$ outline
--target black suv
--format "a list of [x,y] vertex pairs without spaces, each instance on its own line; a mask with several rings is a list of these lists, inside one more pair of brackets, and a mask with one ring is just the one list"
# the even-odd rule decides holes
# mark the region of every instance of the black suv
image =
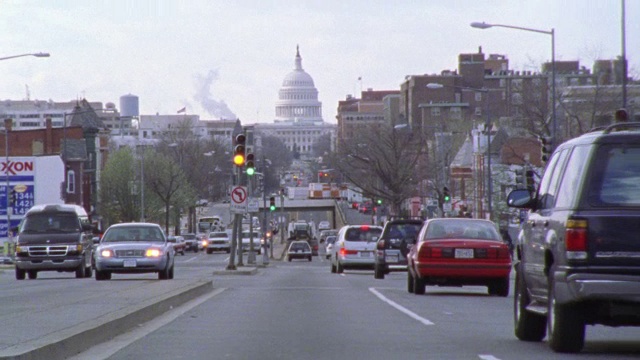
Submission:
[[579,352],[584,345],[585,325],[628,326],[640,326],[640,123],[619,123],[583,135],[562,144],[552,154],[535,194],[523,189],[512,191],[506,200],[509,206],[528,210],[528,218],[523,220],[515,246],[514,261],[516,274],[514,310],[515,335],[522,341],[540,341],[547,335],[549,347],[558,352]]
[[384,279],[385,275],[392,271],[407,271],[407,260],[406,256],[410,249],[415,243],[418,234],[424,222],[421,218],[393,218],[385,223],[381,236],[377,243],[377,249],[375,253],[374,274],[374,279]]

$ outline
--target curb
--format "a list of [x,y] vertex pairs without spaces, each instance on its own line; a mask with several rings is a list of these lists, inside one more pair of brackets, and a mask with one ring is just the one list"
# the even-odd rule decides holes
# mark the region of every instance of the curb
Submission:
[[162,314],[193,299],[212,291],[213,286],[211,281],[200,281],[174,290],[157,299],[150,299],[134,307],[125,308],[121,310],[98,317],[48,336],[9,348],[0,355],[0,359],[64,359],[78,354],[98,344],[105,342]]
[[231,270],[225,269],[214,270],[212,274],[215,275],[255,275],[257,272],[257,267],[246,267],[242,266],[244,267],[239,267],[235,270]]

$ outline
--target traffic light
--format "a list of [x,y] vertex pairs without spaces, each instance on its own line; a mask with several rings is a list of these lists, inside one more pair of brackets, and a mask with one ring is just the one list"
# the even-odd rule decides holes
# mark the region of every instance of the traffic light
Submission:
[[521,189],[525,188],[525,170],[524,168],[520,168],[515,170],[516,178],[515,176],[516,184],[516,189]]
[[246,155],[246,172],[248,176],[254,175],[255,171],[254,153],[250,153]]
[[11,189],[9,193],[9,205],[12,206],[15,204],[15,190],[13,189]]
[[526,170],[525,173],[525,184],[527,189],[532,192],[536,190],[535,186],[534,171],[532,170]]
[[549,159],[551,155],[553,150],[552,146],[553,146],[552,142],[553,142],[551,137],[539,137],[539,139],[541,143],[541,160],[543,164],[547,164],[546,163]]
[[383,202],[382,199],[377,199],[376,201],[377,205],[382,205]]
[[443,201],[446,203],[451,201],[451,197],[449,189],[445,186],[444,188],[443,186]]
[[615,111],[615,121],[618,122],[627,122],[628,120],[628,112],[625,108],[621,108]]
[[269,206],[270,211],[275,211],[276,209],[275,198],[276,197],[272,196],[270,198],[270,208]]
[[245,153],[246,145],[245,147],[246,137],[244,134],[238,134],[236,137],[233,158],[233,162],[236,166],[240,167],[244,166],[245,162]]

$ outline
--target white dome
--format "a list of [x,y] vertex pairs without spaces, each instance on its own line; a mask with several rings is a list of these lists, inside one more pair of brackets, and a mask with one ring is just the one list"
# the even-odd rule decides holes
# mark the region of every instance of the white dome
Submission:
[[321,107],[321,103],[318,99],[318,92],[310,75],[303,70],[301,62],[302,60],[299,51],[299,47],[297,47],[294,70],[289,73],[285,76],[278,94],[278,100],[276,103],[276,121],[322,121]]

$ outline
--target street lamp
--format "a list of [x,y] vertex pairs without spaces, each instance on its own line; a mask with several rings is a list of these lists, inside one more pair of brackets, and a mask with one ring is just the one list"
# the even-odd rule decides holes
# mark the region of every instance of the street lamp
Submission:
[[[476,88],[460,86],[451,86],[451,87],[483,93],[485,94],[485,100],[486,116],[485,127],[487,138],[487,148],[486,152],[487,162],[487,207],[489,215],[489,219],[491,219],[492,213],[492,185],[491,162],[491,125],[489,109],[489,89],[483,88]],[[425,86],[430,89],[440,89],[445,87],[445,85],[437,83],[429,83]]]
[[38,57],[48,57],[51,55],[48,53],[38,52],[40,53],[30,53],[18,55],[3,57],[0,58],[0,60],[4,60],[16,58],[21,57],[31,56]]
[[552,67],[552,145],[554,149],[558,141],[557,136],[556,103],[556,75],[555,52],[555,32],[554,27],[549,31],[530,28],[515,26],[500,24],[490,24],[483,22],[472,22],[470,27],[481,29],[487,29],[493,27],[500,27],[545,34],[551,36]]

